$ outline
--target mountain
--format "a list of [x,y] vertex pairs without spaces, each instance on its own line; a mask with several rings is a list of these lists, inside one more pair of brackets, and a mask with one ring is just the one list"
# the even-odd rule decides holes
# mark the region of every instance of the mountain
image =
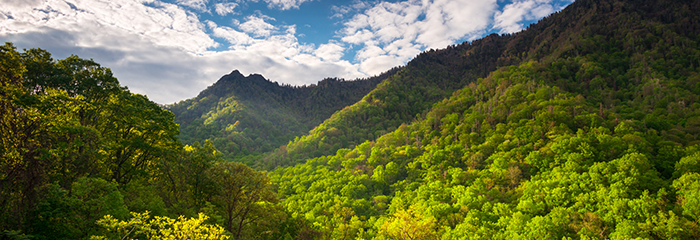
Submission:
[[[676,32],[683,34],[693,33],[698,24],[686,16],[693,15],[688,11],[674,12],[658,9],[668,9],[644,2],[632,8],[622,3],[583,1],[568,9],[563,13],[546,17],[519,33],[499,35],[494,34],[472,42],[467,42],[440,50],[431,50],[422,53],[408,63],[403,69],[380,84],[359,102],[338,112],[305,135],[256,161],[259,167],[270,169],[302,163],[308,158],[334,154],[339,148],[350,148],[394,130],[402,124],[411,122],[418,116],[424,116],[430,107],[460,89],[500,67],[516,65],[533,60],[565,58],[586,55],[599,50],[611,51],[618,47],[627,52],[643,43],[647,48],[654,40],[646,34],[663,34],[643,19],[655,19],[662,24],[673,23]],[[612,65],[614,71],[625,71],[630,66],[620,66],[629,63],[605,61],[600,64]],[[571,86],[560,86],[568,89],[579,88],[579,83],[573,82]],[[592,72],[588,71],[586,84],[590,84]],[[633,39],[629,42],[621,42],[624,38]],[[619,80],[612,80],[615,86]],[[621,26],[630,28],[620,30]],[[679,3],[672,3],[671,8]]]
[[[472,44],[467,43],[457,46],[451,46],[444,50],[424,52],[418,56],[395,74],[386,79],[359,101],[333,114],[332,116],[303,136],[296,138],[288,144],[279,148],[275,151],[264,155],[256,162],[256,166],[263,168],[270,169],[280,166],[288,166],[303,162],[309,158],[335,154],[338,149],[354,147],[368,140],[374,140],[380,136],[394,130],[402,124],[407,123],[424,113],[435,103],[451,95],[453,91],[460,89],[479,77],[484,77],[498,66],[504,65],[494,52],[504,47],[501,37],[493,35],[481,40],[476,41]],[[469,50],[473,55],[466,54]]]
[[[406,65],[374,78],[354,81],[328,79],[306,87],[281,86],[256,75],[244,76],[235,70],[193,99],[169,106],[177,116],[143,96],[130,92],[113,77],[110,69],[76,56],[55,60],[43,49],[18,50],[10,43],[0,46],[0,239],[157,239],[178,236],[182,238],[257,239],[700,239],[700,13],[699,1],[580,0],[518,33],[489,36],[481,40],[423,53]],[[232,159],[272,170],[268,172],[255,170]],[[214,144],[228,148],[222,155]],[[179,138],[177,120],[184,131]],[[203,142],[184,145],[181,140]],[[290,141],[293,135],[307,133]]]
[[217,82],[203,91],[196,97],[166,107],[176,115],[175,121],[180,125],[181,132],[180,138],[183,143],[190,144],[196,141],[202,142],[209,138],[223,154],[226,159],[242,161],[285,144],[297,136],[305,133],[338,110],[357,101],[371,90],[381,81],[398,70],[398,67],[375,77],[350,81],[334,78],[328,78],[309,86],[298,86],[282,85],[272,82],[257,74],[244,76],[237,70],[220,78]]
[[[282,204],[291,215],[309,223],[308,233],[322,239],[694,239],[700,238],[700,193],[700,103],[700,1],[636,1],[581,0],[516,34],[490,36],[474,42],[423,53],[357,103],[336,113],[312,131],[264,158],[263,166],[278,167],[269,174]],[[334,138],[349,148],[325,147]]]
[[[367,140],[372,140],[414,119],[419,114],[424,114],[435,103],[450,95],[455,91],[501,67],[515,65],[532,60],[566,58],[585,55],[601,50],[605,53],[628,54],[653,46],[656,40],[653,36],[661,38],[669,38],[670,31],[680,36],[695,39],[691,34],[697,31],[697,22],[693,22],[692,13],[684,9],[675,12],[668,10],[682,3],[670,3],[669,7],[662,7],[652,2],[640,2],[639,6],[630,7],[626,4],[590,1],[583,1],[561,13],[544,18],[518,34],[491,35],[479,40],[464,43],[441,50],[424,52],[408,63],[400,72],[386,80],[359,102],[340,111],[307,134],[284,146],[258,160],[258,166],[269,169],[279,166],[287,166],[304,162],[306,158],[331,155],[341,148],[351,148]],[[630,67],[622,64],[635,64],[645,58],[614,62],[602,59],[600,64],[613,67],[607,71],[626,71]],[[607,79],[589,77],[598,70],[592,70],[586,73],[586,87]],[[684,55],[674,61],[700,65]],[[580,89],[580,83],[572,81],[565,89]],[[673,27],[663,32],[653,24]],[[596,58],[620,59],[609,55],[596,55]],[[691,46],[679,42],[680,51]],[[621,80],[611,79],[614,89]],[[581,89],[586,93],[590,93],[590,89]]]

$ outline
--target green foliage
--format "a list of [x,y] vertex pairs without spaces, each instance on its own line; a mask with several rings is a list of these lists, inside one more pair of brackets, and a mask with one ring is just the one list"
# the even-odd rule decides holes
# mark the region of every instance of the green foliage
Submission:
[[[519,64],[502,67],[454,92],[409,123],[350,147],[317,157],[312,147],[328,139],[327,133],[332,123],[353,110],[370,122],[373,108],[384,103],[371,94],[362,101],[338,113],[307,136],[303,136],[286,146],[286,154],[298,157],[300,164],[274,170],[270,176],[286,209],[294,216],[302,216],[324,233],[323,238],[403,239],[425,230],[423,238],[464,239],[515,239],[519,238],[570,239],[690,239],[700,237],[697,221],[697,138],[695,120],[700,113],[696,100],[700,95],[694,84],[700,62],[674,62],[699,53],[696,35],[680,30],[680,24],[655,13],[656,9],[699,7],[686,2],[668,7],[651,4],[638,6],[630,2],[578,1],[561,13],[548,17],[524,32],[503,37],[508,49],[515,50],[532,39],[549,39],[508,56],[526,56],[506,61]],[[409,65],[377,88],[385,87],[403,73],[416,70]],[[632,46],[623,43],[637,41],[642,35],[652,40],[649,44]],[[568,21],[578,23],[602,22],[588,27],[561,23]],[[697,19],[695,15],[682,11],[680,18]],[[686,53],[664,51],[684,46]],[[665,59],[654,64],[643,63],[649,59]],[[616,19],[623,23],[602,19]],[[352,128],[353,133],[363,131]]]
[[[9,42],[1,48],[3,73],[0,100],[0,143],[0,238],[23,239],[85,239],[100,232],[97,220],[107,216],[101,223],[111,229],[110,237],[180,239],[187,236],[197,238],[209,236],[214,239],[225,238],[223,227],[202,223],[208,219],[198,214],[205,211],[214,217],[212,224],[226,224],[228,232],[238,240],[258,237],[275,238],[286,235],[295,236],[302,233],[305,222],[288,220],[287,214],[276,204],[277,200],[265,175],[240,164],[224,163],[220,153],[209,140],[202,146],[197,143],[183,147],[177,137],[179,130],[173,114],[141,95],[131,93],[119,84],[110,71],[91,60],[85,60],[74,56],[61,60],[53,60],[46,50],[32,49],[19,53]],[[147,214],[138,215],[126,222],[129,211],[150,212],[159,215],[148,221]],[[219,171],[223,166],[234,166],[235,172]],[[229,212],[225,204],[233,204]],[[226,221],[217,221],[224,216],[228,217]],[[235,189],[235,197],[228,196]],[[167,216],[181,216],[174,220]],[[287,227],[272,231],[280,226]]]
[[[129,93],[100,64],[74,56],[54,61],[48,52],[37,48],[18,53],[10,43],[0,47],[0,143],[0,237],[15,239],[209,238],[262,239],[700,239],[700,165],[698,156],[700,139],[700,45],[698,37],[700,5],[694,1],[579,1],[517,34],[493,35],[481,40],[423,53],[405,67],[371,80],[351,82],[325,80],[312,87],[279,86],[256,76],[227,76],[195,99],[169,106],[183,125],[185,147],[180,143],[174,115],[141,95]],[[225,161],[232,158],[274,170],[260,173],[243,163]],[[309,134],[291,139],[319,123]],[[360,88],[345,95],[340,94],[352,86]]]
[[377,238],[380,239],[386,238],[393,239],[400,239],[404,240],[409,239],[438,239],[438,233],[436,232],[437,224],[435,218],[422,216],[418,210],[414,209],[412,205],[408,210],[399,210],[393,214],[393,216],[382,224]]
[[142,213],[131,213],[132,217],[129,221],[121,221],[110,215],[106,215],[101,219],[97,223],[108,230],[107,236],[93,236],[89,239],[169,239],[173,240],[180,239],[203,239],[207,240],[224,239],[231,238],[225,234],[225,230],[221,226],[206,224],[205,221],[209,218],[201,213],[195,218],[188,218],[181,216],[176,219],[165,217],[155,217],[151,218],[148,211]]
[[[275,218],[276,210],[274,205],[276,198],[274,194],[271,190],[268,178],[263,174],[252,169],[241,163],[229,162],[220,162],[208,169],[207,175],[214,187],[215,194],[212,198],[212,203],[221,210],[224,220],[223,224],[225,229],[233,234],[235,239],[248,238],[253,236],[254,231],[251,231],[251,225],[258,227],[270,224],[264,221]],[[270,217],[265,215],[270,213]]]
[[57,185],[53,184],[45,186],[42,190],[44,195],[31,215],[31,227],[33,234],[54,239],[66,239],[85,238],[91,235],[99,232],[98,226],[94,224],[96,220],[107,214],[117,216],[123,218],[127,216],[128,211],[124,203],[123,197],[117,188],[117,184],[109,182],[103,179],[95,178],[87,178],[83,177],[74,182],[70,193],[62,189]]
[[[2,122],[2,145],[0,169],[2,176],[0,187],[2,198],[2,217],[0,224],[6,229],[19,229],[27,227],[31,218],[30,214],[40,201],[41,195],[40,189],[49,183],[57,183],[63,188],[71,189],[74,182],[85,176],[102,176],[107,170],[101,166],[102,147],[101,143],[104,139],[100,132],[100,121],[109,121],[114,119],[97,118],[101,104],[100,100],[111,93],[123,91],[109,71],[90,61],[78,61],[77,57],[59,61],[52,60],[47,52],[40,50],[32,50],[18,53],[10,44],[6,44],[3,52],[12,56],[6,59],[13,60],[12,66],[15,70],[7,69],[6,73],[25,74],[20,76],[14,75],[2,79],[3,85],[2,103],[3,107]],[[59,75],[67,82],[56,82],[51,86],[42,86],[37,78],[51,76],[51,74]],[[95,98],[90,100],[84,97],[89,94]],[[103,85],[96,87],[90,86],[98,82]],[[88,78],[98,79],[91,83]]]
[[169,161],[164,161],[160,167],[162,171],[157,176],[165,181],[156,182],[156,185],[164,202],[174,213],[192,215],[204,208],[214,193],[214,184],[207,178],[206,171],[216,163],[222,162],[221,153],[215,149],[213,145],[210,141],[206,141],[203,147],[197,142],[191,146],[187,144],[182,150],[178,157]]
[[340,79],[329,78],[308,86],[297,87],[270,82],[259,75],[252,75],[245,77],[236,71],[224,76],[216,83],[200,93],[196,98],[185,100],[166,107],[177,115],[176,121],[181,127],[180,139],[187,144],[208,139],[222,152],[225,159],[239,161],[253,166],[262,153],[267,152],[286,144],[296,136],[307,132],[327,118],[334,112],[359,100],[381,81],[398,70],[393,69],[385,73],[372,78],[347,81]]
[[163,109],[143,96],[124,92],[110,96],[107,107],[101,115],[113,117],[113,121],[105,122],[100,127],[104,141],[106,157],[110,160],[105,163],[112,178],[119,183],[126,184],[134,178],[146,176],[153,173],[150,168],[158,165],[158,160],[172,157],[180,146],[176,138],[178,131],[177,125],[173,121],[173,114]]
[[700,173],[694,172],[692,173],[687,173],[683,175],[678,179],[674,180],[673,185],[678,191],[679,204],[682,209],[682,213],[690,217],[696,221],[700,218],[700,191],[697,190],[700,189]]
[[[465,43],[439,51],[431,51],[422,53],[394,74],[384,80],[359,101],[338,111],[307,133],[259,159],[256,166],[266,169],[272,169],[302,163],[307,159],[332,154],[342,148],[352,148],[366,141],[372,141],[417,118],[424,118],[427,111],[436,103],[451,95],[455,91],[460,89],[477,78],[486,76],[500,65],[496,53],[490,50],[504,49],[501,43],[506,39],[494,34],[484,39]],[[483,59],[475,60],[472,54],[478,55]],[[470,105],[472,100],[461,103]]]

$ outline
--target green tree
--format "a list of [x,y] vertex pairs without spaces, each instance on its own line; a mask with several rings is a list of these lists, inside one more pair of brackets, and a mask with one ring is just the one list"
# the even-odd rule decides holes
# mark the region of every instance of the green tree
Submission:
[[684,174],[673,182],[673,187],[678,190],[678,198],[679,204],[682,209],[683,214],[692,218],[697,222],[700,218],[700,173],[693,172]]
[[[222,155],[214,146],[211,141],[206,141],[203,146],[196,142],[191,145],[186,145],[176,157],[167,161],[161,161],[158,167],[160,171],[154,176],[157,181],[153,181],[165,203],[172,213],[191,215],[200,211],[210,203],[216,192],[217,187],[208,176],[207,173],[211,167],[218,163],[223,162]],[[215,218],[214,214],[209,216]]]
[[117,216],[119,218],[127,218],[128,211],[124,203],[123,196],[117,188],[117,184],[113,182],[109,182],[103,179],[83,177],[74,182],[70,192],[61,189],[58,185],[52,184],[46,186],[42,189],[44,192],[42,197],[36,208],[32,211],[31,218],[31,222],[32,232],[42,237],[54,239],[71,239],[86,238],[100,231],[95,222],[105,215]]
[[218,206],[224,217],[224,228],[233,234],[234,239],[245,239],[253,237],[251,232],[250,225],[263,224],[267,215],[275,211],[274,204],[277,200],[275,194],[272,192],[269,180],[263,173],[257,172],[241,163],[229,162],[219,162],[207,171],[207,176],[209,177],[216,188],[211,202]]
[[180,216],[176,219],[158,216],[151,218],[148,211],[141,213],[131,213],[132,217],[127,221],[120,220],[110,215],[106,215],[96,223],[107,229],[107,233],[101,236],[94,235],[89,239],[163,239],[168,240],[191,239],[216,240],[230,238],[222,227],[204,223],[208,218],[205,214],[201,213],[195,218],[188,218]]
[[173,114],[150,101],[144,96],[124,91],[110,96],[108,102],[100,114],[106,119],[98,125],[98,130],[102,133],[104,149],[106,156],[104,162],[112,179],[121,184],[125,184],[135,178],[142,178],[156,173],[160,161],[173,158],[179,151],[180,144],[177,139],[178,127],[173,120]]
[[436,219],[432,217],[423,215],[420,209],[414,205],[412,205],[406,210],[401,209],[397,211],[386,221],[382,224],[379,232],[379,236],[384,236],[390,239],[412,240],[415,239],[439,239],[438,227]]

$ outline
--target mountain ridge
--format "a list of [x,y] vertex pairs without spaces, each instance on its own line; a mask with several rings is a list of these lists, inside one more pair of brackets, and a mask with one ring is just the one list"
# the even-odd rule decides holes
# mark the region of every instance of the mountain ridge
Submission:
[[182,126],[180,139],[187,144],[208,139],[212,140],[217,149],[223,152],[226,159],[230,160],[237,159],[251,164],[253,160],[249,158],[285,144],[295,136],[302,134],[339,109],[357,101],[383,79],[400,69],[394,68],[378,76],[350,81],[336,78],[327,78],[307,86],[282,85],[271,81],[258,74],[242,75],[237,69],[223,76],[215,83],[201,92],[198,96],[165,107],[176,114],[175,121]]

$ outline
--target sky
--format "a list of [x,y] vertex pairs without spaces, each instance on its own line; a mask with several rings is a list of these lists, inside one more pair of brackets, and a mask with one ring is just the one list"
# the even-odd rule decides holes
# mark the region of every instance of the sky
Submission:
[[40,48],[48,50],[55,59],[63,59],[73,54],[85,59],[92,59],[111,70],[123,86],[127,86],[132,92],[144,94],[157,103],[168,104],[191,98],[226,74],[238,70],[245,75],[257,73],[274,82],[296,85],[310,85],[328,77],[337,77],[349,80],[377,75],[394,67],[403,65],[422,52],[478,39],[492,33],[512,33],[520,31],[540,19],[566,7],[574,0],[411,0],[407,1],[321,0],[0,0],[0,42],[13,42],[18,49]]

